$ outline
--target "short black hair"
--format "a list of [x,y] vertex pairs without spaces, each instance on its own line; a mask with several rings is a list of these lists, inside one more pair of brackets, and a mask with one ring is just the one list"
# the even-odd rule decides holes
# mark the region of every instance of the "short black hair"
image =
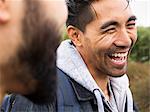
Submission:
[[67,26],[72,25],[76,27],[82,31],[83,33],[85,30],[86,25],[92,21],[94,17],[93,14],[92,10],[91,9],[91,3],[97,0],[66,0],[66,2],[68,9],[68,18],[66,24]]
[[[91,22],[94,18],[96,15],[97,17],[97,15],[94,8],[93,8],[91,4],[96,1],[99,1],[97,0],[66,0],[66,2],[68,9],[68,16],[66,24],[66,26],[72,25],[76,27],[83,32],[85,31],[85,28],[87,24]],[[128,3],[126,8],[125,9],[129,6],[129,1],[131,0],[126,0]]]

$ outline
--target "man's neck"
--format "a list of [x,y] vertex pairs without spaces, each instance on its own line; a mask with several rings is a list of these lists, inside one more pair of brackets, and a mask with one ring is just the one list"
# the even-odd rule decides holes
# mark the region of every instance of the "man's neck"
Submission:
[[95,80],[100,89],[102,90],[104,94],[106,99],[109,100],[110,96],[108,86],[108,81],[109,83],[108,78],[108,77],[103,78],[105,77],[94,77]]
[[110,95],[109,92],[110,94],[108,86],[109,80],[108,76],[107,75],[99,74],[99,72],[96,73],[95,71],[90,73],[92,74],[92,76],[101,90],[102,90],[105,96],[106,100],[109,100],[110,99]]

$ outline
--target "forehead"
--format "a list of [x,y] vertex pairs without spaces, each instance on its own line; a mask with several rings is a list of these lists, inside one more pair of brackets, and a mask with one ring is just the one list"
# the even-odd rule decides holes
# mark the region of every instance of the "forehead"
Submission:
[[66,6],[65,4],[65,0],[37,0],[45,7],[42,7],[46,9],[49,10],[50,13],[54,12],[53,13],[59,12],[63,12],[62,11]]
[[128,0],[101,0],[97,1],[93,3],[92,2],[92,7],[93,7],[96,13],[98,18],[102,19],[102,18],[107,20],[108,18],[108,20],[111,19],[118,19],[118,18],[120,19],[122,17],[127,18],[132,15],[133,15],[129,5],[127,1]]
[[65,2],[65,0],[38,0],[41,4],[42,8],[45,12],[46,16],[50,17],[55,20],[56,20],[58,24],[60,24],[64,23],[67,17],[67,8]]

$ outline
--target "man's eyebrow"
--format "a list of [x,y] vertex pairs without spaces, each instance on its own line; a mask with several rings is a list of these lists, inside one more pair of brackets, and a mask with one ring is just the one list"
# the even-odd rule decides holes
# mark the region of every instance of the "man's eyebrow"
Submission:
[[128,22],[137,20],[137,17],[133,15],[134,16],[132,16],[126,21]]
[[112,25],[116,25],[119,24],[115,21],[109,21],[105,23],[100,27],[100,29],[104,29]]

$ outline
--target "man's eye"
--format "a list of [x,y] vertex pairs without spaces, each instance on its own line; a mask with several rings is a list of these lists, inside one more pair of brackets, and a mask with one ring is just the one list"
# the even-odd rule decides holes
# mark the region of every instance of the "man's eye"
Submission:
[[131,23],[133,24],[129,24],[126,26],[135,26],[135,23]]
[[115,30],[115,28],[109,28],[103,31],[106,33],[113,33]]
[[136,24],[137,23],[130,23],[126,25],[128,26],[126,27],[131,28],[135,28]]

